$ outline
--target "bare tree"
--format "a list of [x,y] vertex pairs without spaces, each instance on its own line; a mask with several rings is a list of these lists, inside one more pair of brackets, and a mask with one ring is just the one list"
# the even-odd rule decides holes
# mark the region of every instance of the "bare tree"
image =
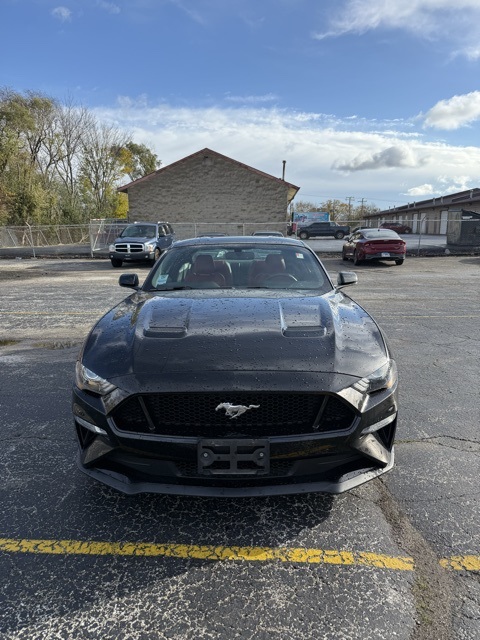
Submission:
[[82,182],[82,189],[92,217],[109,217],[115,209],[118,199],[116,191],[117,184],[124,174],[124,161],[118,151],[126,146],[129,141],[129,136],[111,125],[98,124],[88,128],[82,139],[82,143],[80,177]]

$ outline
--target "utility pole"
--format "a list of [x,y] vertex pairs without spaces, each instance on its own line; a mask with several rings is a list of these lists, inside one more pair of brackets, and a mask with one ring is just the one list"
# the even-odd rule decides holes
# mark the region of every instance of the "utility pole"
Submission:
[[346,197],[346,199],[348,202],[348,220],[352,219],[351,218],[351,201],[356,199],[354,198],[356,197],[350,196],[348,197]]

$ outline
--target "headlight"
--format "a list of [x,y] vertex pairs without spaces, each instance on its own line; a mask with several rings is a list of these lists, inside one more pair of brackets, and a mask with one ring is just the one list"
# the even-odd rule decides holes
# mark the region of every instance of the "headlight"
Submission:
[[81,389],[88,390],[103,396],[114,390],[117,387],[99,376],[84,366],[81,362],[77,361],[75,373],[75,379],[77,386]]
[[154,251],[155,247],[155,244],[149,243],[147,244],[145,244],[145,250],[150,252]]
[[115,252],[116,248],[114,244],[110,244],[109,247],[109,251],[113,252],[114,250]]
[[394,360],[388,360],[384,365],[368,376],[364,377],[353,385],[353,388],[362,393],[372,393],[372,392],[391,388],[397,379],[397,367]]

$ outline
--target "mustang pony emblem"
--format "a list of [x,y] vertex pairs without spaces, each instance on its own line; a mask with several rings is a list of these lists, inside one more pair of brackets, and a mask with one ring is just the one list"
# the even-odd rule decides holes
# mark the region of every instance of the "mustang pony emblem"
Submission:
[[234,405],[230,403],[226,402],[218,405],[215,410],[217,411],[220,409],[225,409],[226,415],[232,419],[238,417],[244,413],[248,410],[255,408],[259,408],[261,405],[251,405],[247,406],[243,405]]

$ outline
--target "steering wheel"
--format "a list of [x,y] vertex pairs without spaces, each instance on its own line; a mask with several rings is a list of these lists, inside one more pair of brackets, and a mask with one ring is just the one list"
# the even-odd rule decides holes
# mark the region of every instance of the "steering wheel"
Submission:
[[266,286],[270,284],[274,285],[278,285],[279,287],[284,286],[288,287],[294,283],[298,282],[297,278],[290,274],[286,273],[279,273],[281,274],[276,274],[266,277],[263,281]]

